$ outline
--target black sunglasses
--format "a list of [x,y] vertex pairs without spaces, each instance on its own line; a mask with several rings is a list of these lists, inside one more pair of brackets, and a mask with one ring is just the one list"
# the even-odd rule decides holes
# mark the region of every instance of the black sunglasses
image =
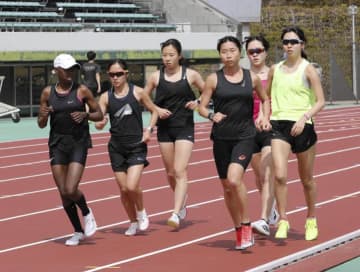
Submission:
[[264,52],[266,50],[263,48],[256,48],[252,49],[248,49],[247,52],[249,55],[260,54]]
[[283,45],[288,45],[290,43],[292,45],[303,43],[303,42],[302,40],[294,39],[283,39],[282,42]]
[[127,73],[122,71],[120,72],[116,72],[114,73],[108,72],[109,77],[114,78],[116,75],[116,77],[120,77],[126,74]]

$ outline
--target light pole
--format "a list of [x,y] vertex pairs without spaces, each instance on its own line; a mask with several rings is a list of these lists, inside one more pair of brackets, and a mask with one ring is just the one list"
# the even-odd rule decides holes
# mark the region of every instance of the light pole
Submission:
[[353,4],[348,7],[348,12],[352,17],[352,70],[353,74],[352,78],[353,84],[353,93],[354,95],[356,100],[356,104],[358,104],[358,99],[357,87],[357,83],[356,58],[356,48],[355,29],[355,15],[356,17],[358,7],[355,5]]

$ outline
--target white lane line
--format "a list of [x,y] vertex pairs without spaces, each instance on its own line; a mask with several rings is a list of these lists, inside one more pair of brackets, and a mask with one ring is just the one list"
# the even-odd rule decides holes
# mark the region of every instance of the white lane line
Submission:
[[[108,264],[102,265],[92,269],[86,270],[86,272],[93,272],[98,271],[109,268],[113,266],[121,265],[127,263],[142,259],[169,251],[173,250],[193,244],[219,236],[226,234],[234,230],[234,227],[229,229],[215,233],[195,239],[185,242],[164,248],[149,252],[145,254],[140,255],[125,259],[113,262]],[[317,203],[316,206],[320,206],[328,204],[332,202],[338,201],[352,196],[360,194],[360,191],[358,191],[350,194],[344,195],[339,198]],[[292,210],[286,214],[292,214],[297,213],[306,209],[307,208]]]
[[[66,235],[60,236],[49,239],[39,241],[8,248],[0,250],[0,254],[3,253],[20,249],[34,246],[38,245],[57,240],[63,239],[72,235],[71,233]],[[360,193],[360,191],[336,197],[332,199],[317,203],[316,206],[319,206],[331,203],[335,201],[343,199],[354,196]],[[207,201],[195,203],[186,207],[193,208],[224,200],[223,197],[218,197],[220,198],[212,199]],[[336,170],[320,174],[314,177],[330,175],[336,173],[349,170],[353,168],[360,167],[359,163],[358,165],[350,166],[346,168]],[[130,221],[128,220],[115,223],[98,227],[98,230],[101,230],[112,227],[127,223]],[[149,215],[149,217],[154,217],[160,215],[167,214],[173,210],[167,210]],[[287,214],[291,214],[296,213],[302,211],[306,209],[306,207],[303,207],[287,212]],[[299,179],[294,179],[296,180],[289,181],[288,184],[292,184],[296,183],[300,181]],[[249,191],[248,190],[248,194],[252,194],[258,191],[257,189]],[[89,201],[89,203],[97,202],[102,200],[95,200],[93,201]],[[58,210],[63,209],[59,207],[52,210]],[[163,187],[168,187],[167,185]],[[118,197],[120,196],[115,196]]]

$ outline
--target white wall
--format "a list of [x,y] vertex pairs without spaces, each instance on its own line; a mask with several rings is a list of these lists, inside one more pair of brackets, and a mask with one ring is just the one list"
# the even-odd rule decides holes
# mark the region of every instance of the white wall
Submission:
[[217,40],[226,35],[236,35],[236,32],[194,33],[155,33],[145,32],[147,33],[123,32],[112,33],[104,32],[73,32],[69,33],[43,32],[0,32],[0,51],[82,51],[92,50],[99,51],[145,50],[160,50],[160,43],[170,38],[175,38],[180,40],[184,50],[207,50],[216,49]]

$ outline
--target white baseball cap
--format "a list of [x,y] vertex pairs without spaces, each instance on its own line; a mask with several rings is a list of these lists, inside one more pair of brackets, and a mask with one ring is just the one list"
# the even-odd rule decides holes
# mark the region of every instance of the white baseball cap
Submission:
[[76,62],[76,61],[71,55],[62,53],[64,54],[62,54],[58,55],[54,60],[53,64],[54,68],[59,68],[68,69],[75,66],[78,68],[80,68],[80,64]]

